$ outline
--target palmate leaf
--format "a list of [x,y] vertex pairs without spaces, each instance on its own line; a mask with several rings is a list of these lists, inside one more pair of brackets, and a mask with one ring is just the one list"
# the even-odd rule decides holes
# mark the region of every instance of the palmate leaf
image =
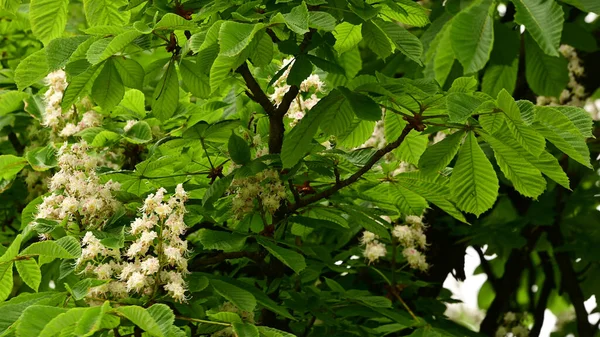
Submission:
[[589,138],[593,138],[594,136],[592,133],[594,123],[590,114],[585,110],[579,107],[571,106],[557,106],[553,108],[559,111],[569,118],[578,129],[580,133],[583,137]]
[[591,169],[592,167],[590,161],[590,152],[584,138],[579,135],[575,135],[567,131],[551,129],[539,123],[534,123],[533,127],[549,141],[553,144],[560,150],[574,160]]
[[255,24],[241,23],[230,21],[225,21],[220,27],[218,38],[220,49],[220,55],[230,57],[239,55],[250,43],[256,33],[263,28],[263,24]]
[[106,38],[98,40],[91,45],[86,53],[87,60],[93,65],[97,64],[107,59],[131,44],[131,43],[142,34],[135,30],[127,30],[111,38]]
[[162,331],[161,327],[158,323],[147,310],[141,307],[137,306],[124,306],[114,309],[118,314],[126,318],[139,327],[153,336],[161,337],[165,336]]
[[397,207],[400,213],[410,215],[421,215],[428,205],[425,199],[418,194],[397,183],[389,182],[391,183],[383,183],[378,185],[374,188],[366,191],[366,195],[370,196],[378,200],[386,200]]
[[449,121],[459,123],[464,123],[475,111],[483,102],[481,99],[471,94],[464,93],[460,92],[452,92],[447,96],[446,101],[447,108],[449,117]]
[[47,59],[47,54],[45,49],[41,49],[28,56],[19,62],[15,71],[14,78],[18,88],[21,90],[34,84],[45,77],[50,70]]
[[306,5],[303,1],[301,4],[295,7],[288,13],[283,15],[285,19],[286,25],[293,31],[298,34],[303,34],[309,32],[309,12]]
[[453,198],[460,209],[466,212],[472,213],[478,216],[485,212],[493,206],[498,195],[499,183],[493,167],[481,149],[473,132],[468,132],[465,141],[460,150],[457,162],[452,172],[450,180],[450,188]]
[[29,13],[29,17],[34,35],[46,45],[53,39],[60,37],[63,33],[67,22],[69,0],[33,0],[30,2]]
[[17,328],[17,333],[19,336],[28,337],[28,336],[35,337],[39,336],[46,325],[56,317],[66,312],[67,309],[43,305],[34,305],[22,311],[24,312],[19,320],[20,322]]
[[538,0],[512,0],[516,8],[515,21],[520,24],[524,25],[528,31],[545,54],[552,56],[560,56],[557,49],[561,38],[562,29],[564,21],[564,14],[561,6],[556,1]]
[[417,3],[410,0],[400,0],[381,5],[380,14],[383,16],[402,23],[417,27],[423,27],[430,23],[428,10]]
[[493,137],[484,133],[481,133],[482,138],[492,147],[498,165],[506,177],[512,182],[515,189],[524,196],[535,199],[544,192],[546,186],[546,182],[537,168],[520,155],[517,150],[505,144]]
[[452,21],[450,37],[452,41],[452,47],[457,58],[463,66],[465,73],[469,73],[476,72],[483,68],[489,59],[494,40],[493,23],[493,18],[490,13],[494,2],[491,0],[478,0],[468,8],[460,12]]

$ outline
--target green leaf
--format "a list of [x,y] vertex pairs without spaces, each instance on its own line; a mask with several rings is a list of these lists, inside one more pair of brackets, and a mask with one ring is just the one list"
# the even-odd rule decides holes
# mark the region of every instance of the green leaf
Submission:
[[389,200],[394,205],[395,205],[402,214],[413,215],[421,215],[428,204],[424,198],[399,184],[393,183],[382,183],[372,189],[368,190],[365,194],[377,200]]
[[69,0],[31,0],[29,10],[29,17],[33,34],[46,45],[51,40],[62,36],[67,22]]
[[227,190],[230,186],[234,176],[235,175],[231,174],[225,177],[217,180],[211,185],[206,192],[203,198],[202,205],[210,204],[222,196]]
[[9,262],[2,265],[0,265],[0,301],[6,300],[10,295],[12,291],[13,287],[13,262]]
[[493,5],[494,2],[490,0],[479,0],[465,10],[461,11],[452,21],[450,37],[452,41],[452,47],[457,58],[464,68],[464,74],[476,72],[482,69],[488,61],[493,45],[494,40],[493,19],[491,12],[494,10]]
[[481,135],[486,142],[491,145],[498,165],[506,177],[512,182],[515,189],[524,196],[535,199],[544,192],[546,186],[546,182],[537,168],[520,155],[517,150],[505,144],[491,136],[482,133]]
[[590,114],[585,110],[579,107],[571,106],[557,106],[553,108],[559,111],[572,121],[579,130],[579,131],[582,136],[591,138],[594,137],[592,133],[594,123]]
[[594,0],[560,0],[563,2],[569,4],[587,12],[592,12],[600,15],[600,3]]
[[380,27],[374,24],[370,21],[366,21],[362,26],[361,34],[368,47],[376,54],[383,59],[387,58],[392,52],[392,47],[391,42],[387,36]]
[[152,112],[157,118],[163,122],[172,117],[175,112],[176,111],[179,99],[179,83],[176,69],[173,60],[168,65],[166,70],[161,80],[159,81],[152,97]]
[[[562,56],[555,57],[545,54],[532,39],[527,31],[525,34],[525,67],[527,83],[534,93],[541,96],[549,96],[558,97],[568,84],[569,80],[568,69],[568,61]],[[552,1],[546,1],[549,3]]]
[[41,282],[41,272],[39,267],[37,263],[34,259],[29,259],[27,260],[18,260],[15,262],[15,266],[19,274],[24,282],[37,293],[38,289]]
[[111,58],[105,62],[105,63],[103,68],[94,82],[92,89],[92,97],[103,110],[109,111],[121,102],[125,92],[125,88],[122,80]]
[[101,324],[104,317],[106,313],[110,308],[110,301],[105,301],[102,306],[96,306],[88,308],[83,313],[80,318],[77,322],[75,327],[74,334],[78,336],[90,336],[97,331],[101,329]]
[[125,139],[130,142],[136,144],[143,144],[148,142],[152,140],[152,131],[148,123],[144,121],[138,121],[128,130],[124,134]]
[[394,152],[400,161],[401,160],[410,163],[414,165],[418,165],[420,157],[424,153],[427,146],[428,140],[427,135],[423,135],[418,132],[412,129],[410,132],[395,152]]
[[556,1],[536,0],[511,0],[516,7],[515,22],[525,26],[527,31],[533,38],[544,53],[551,56],[560,56],[557,49],[560,42],[564,18],[564,14],[562,8]]
[[145,107],[145,98],[144,94],[140,91],[135,89],[128,89],[125,93],[123,99],[116,108],[113,109],[111,116],[123,116],[130,120],[132,118],[137,119],[141,119],[145,118],[146,114]]
[[39,148],[31,150],[26,153],[26,157],[28,162],[34,170],[39,171],[45,171],[58,165],[56,157],[56,150],[52,144],[50,144],[42,148]]
[[378,121],[382,118],[382,114],[380,106],[376,103],[373,99],[366,95],[351,91],[345,87],[338,87],[338,89],[346,99],[357,117],[364,120],[374,121]]
[[11,180],[26,166],[28,162],[25,158],[19,157],[12,155],[0,155],[0,178],[6,180]]
[[464,136],[464,132],[460,131],[446,137],[446,138],[439,142],[428,147],[422,155],[419,160],[418,166],[421,171],[425,173],[433,173],[438,172],[446,168],[448,165],[457,154]]
[[392,142],[398,139],[401,135],[406,125],[406,121],[404,120],[402,115],[394,113],[390,111],[386,111],[385,115],[384,124],[384,130],[385,138],[388,142]]
[[304,34],[308,32],[309,22],[309,13],[306,5],[303,1],[301,4],[293,8],[290,13],[284,14],[285,22],[288,28],[298,34]]
[[334,49],[340,54],[341,54],[351,49],[355,46],[360,42],[362,38],[361,31],[361,25],[353,25],[347,22],[343,22],[336,26],[333,34],[336,40],[334,45]]
[[231,21],[227,21],[221,24],[218,38],[220,47],[220,55],[230,57],[237,56],[247,47],[254,36],[259,30],[263,29],[263,24],[256,24],[240,23]]
[[293,85],[300,86],[305,79],[311,75],[313,68],[312,64],[308,58],[305,54],[301,54],[296,57],[288,75],[286,83],[289,85]]
[[253,64],[258,67],[262,67],[266,66],[270,64],[273,58],[274,50],[274,44],[269,35],[263,31],[256,33],[254,38],[257,42],[256,47],[251,50],[250,58]]
[[483,103],[481,99],[473,95],[459,92],[452,92],[447,96],[446,101],[447,108],[450,122],[460,123],[464,123],[476,110],[479,106]]
[[573,134],[577,136],[583,136],[578,128],[570,119],[557,109],[552,108],[554,107],[542,106],[535,106],[535,121],[540,123],[550,129],[554,129],[568,132]]
[[492,114],[479,116],[479,121],[484,130],[491,134],[495,134],[501,128],[505,121],[504,113],[494,113]]
[[194,239],[197,239],[202,245],[205,249],[209,250],[213,249],[216,250],[222,250],[226,252],[239,251],[244,245],[247,237],[239,234],[222,231],[217,231],[203,228],[198,231],[194,235]]
[[473,132],[468,132],[466,139],[460,150],[457,162],[452,172],[450,180],[450,189],[458,207],[466,212],[472,213],[478,216],[485,212],[493,206],[497,198],[499,186],[498,180],[493,167],[481,149]]
[[18,91],[7,91],[0,94],[0,116],[2,116],[12,112],[18,111],[22,111],[24,108],[24,100],[31,96],[27,93]]
[[136,61],[132,59],[117,57],[112,58],[113,64],[122,80],[123,84],[127,87],[142,90],[143,86],[143,82],[145,74],[143,67]]
[[534,123],[535,130],[545,137],[549,141],[553,144],[560,150],[574,160],[591,169],[592,167],[590,163],[590,152],[584,138],[580,135],[575,135],[567,131],[554,129],[550,129],[538,123]]
[[119,315],[125,317],[137,326],[148,333],[153,336],[161,337],[165,336],[162,331],[161,328],[157,322],[150,314],[147,310],[141,307],[137,306],[122,306],[114,309]]
[[130,14],[129,10],[123,10],[122,8],[128,5],[128,1],[124,0],[84,0],[84,12],[89,26],[102,26],[107,25],[124,26],[129,22]]
[[158,324],[164,336],[173,336],[171,332],[174,324],[175,316],[172,310],[167,305],[158,303],[159,304],[154,304],[147,309],[147,311]]
[[423,47],[421,41],[414,35],[397,23],[380,21],[376,23],[385,33],[395,46],[399,50],[410,59],[420,65],[422,65],[421,59],[423,51]]
[[65,331],[74,330],[75,326],[77,322],[85,312],[88,308],[73,308],[68,311],[60,314],[53,318],[45,325],[40,333],[35,336],[44,337],[51,337],[55,335]]
[[510,94],[503,89],[499,94],[497,100],[498,107],[504,111],[506,118],[505,120],[512,135],[519,143],[522,146],[533,155],[537,157],[545,148],[545,142],[544,137],[536,132],[533,128],[527,125],[523,122],[520,110],[518,106]]
[[398,0],[393,2],[389,2],[381,7],[380,13],[385,16],[399,22],[413,26],[419,27],[423,27],[430,23],[428,10],[419,4],[410,0]]
[[256,305],[256,300],[254,296],[249,292],[243,289],[224,281],[213,279],[211,279],[210,282],[213,287],[218,294],[226,299],[232,303],[240,309],[244,311],[251,312],[255,309]]
[[86,56],[87,60],[93,65],[97,64],[105,60],[119,52],[129,45],[142,34],[135,30],[128,30],[119,34],[112,38],[107,38],[101,39],[93,43],[87,51]]
[[34,305],[24,310],[16,330],[18,335],[24,337],[39,337],[45,326],[56,317],[66,312],[67,309],[43,305]]
[[59,245],[54,241],[42,241],[31,244],[19,254],[24,256],[29,255],[36,255],[54,258],[70,259],[79,257],[80,256],[74,255]]
[[426,55],[426,68],[424,72],[427,78],[434,78],[442,86],[444,85],[450,73],[455,62],[455,55],[452,48],[450,36],[451,32],[451,20],[445,24],[443,28],[436,36],[432,42]]
[[18,88],[21,90],[34,84],[44,78],[48,73],[50,71],[48,63],[46,50],[40,49],[19,62],[15,71],[14,78]]
[[94,66],[89,68],[85,71],[72,78],[68,85],[66,89],[61,103],[61,107],[68,110],[71,106],[77,99],[85,96],[91,89],[99,69],[100,69],[100,66]]
[[233,325],[233,330],[237,337],[259,337],[259,332],[258,328],[254,325],[253,324],[245,323],[234,322]]
[[485,71],[482,82],[482,91],[494,97],[496,97],[502,89],[506,89],[510,93],[514,92],[516,85],[519,61],[520,47],[520,35],[517,31],[504,24],[495,24],[494,29],[495,39],[494,46],[489,63]]
[[351,297],[352,299],[357,300],[369,307],[380,308],[389,308],[392,306],[392,302],[387,298],[382,296],[354,296],[356,297]]
[[155,24],[154,30],[193,30],[198,28],[194,23],[188,20],[177,14],[173,13],[166,13],[156,25]]
[[47,57],[47,61],[49,68],[49,70],[53,71],[64,67],[72,55],[78,48],[83,43],[89,39],[89,36],[74,36],[72,37],[55,39],[49,42],[45,49]]
[[504,129],[495,136],[498,140],[510,147],[517,150],[520,156],[529,162],[545,175],[559,184],[568,189],[570,189],[569,183],[569,179],[557,160],[553,155],[546,151],[542,152],[540,156],[536,158],[525,150],[511,137],[505,126]]
[[[11,260],[15,258],[19,252],[23,237],[21,234],[18,234],[16,238],[13,240],[8,248],[0,258],[0,262],[6,262]],[[0,273],[0,277],[2,277],[2,273]],[[2,265],[1,263],[0,266]]]
[[309,24],[308,22],[309,27],[330,32],[335,30],[336,20],[332,15],[326,12],[314,11],[310,11],[309,14]]
[[180,64],[180,71],[183,82],[188,89],[196,96],[202,98],[208,98],[210,95],[210,85],[208,76],[202,72],[198,66],[194,63],[187,60],[182,60]]
[[229,139],[228,146],[229,155],[234,162],[238,164],[243,165],[247,163],[251,160],[250,148],[247,142],[243,139],[232,132],[232,133]]
[[298,163],[312,147],[311,142],[319,127],[319,126],[326,117],[331,107],[336,105],[339,97],[339,91],[333,91],[328,95],[323,98],[310,110],[307,113],[293,129],[284,137],[281,154],[280,154],[283,166],[286,168],[292,167]]
[[264,326],[259,326],[258,329],[261,335],[261,336],[270,337],[297,337],[297,336],[287,332]]
[[258,242],[271,254],[275,257],[293,270],[298,274],[306,268],[306,263],[304,257],[300,254],[292,250],[284,248],[278,246],[274,243],[266,239],[260,238],[262,237],[257,237]]

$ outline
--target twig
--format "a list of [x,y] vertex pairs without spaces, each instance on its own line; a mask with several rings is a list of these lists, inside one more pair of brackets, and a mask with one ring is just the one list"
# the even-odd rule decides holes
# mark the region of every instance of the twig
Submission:
[[357,181],[366,173],[382,158],[401,144],[412,129],[412,125],[407,124],[404,128],[401,134],[396,141],[390,143],[383,148],[375,152],[369,160],[363,167],[348,178],[341,180],[329,188],[308,198],[302,199],[294,204],[291,204],[288,208],[288,213],[292,213],[298,209],[325,198],[329,197],[345,187]]
[[268,115],[272,115],[275,111],[275,107],[271,101],[267,96],[258,83],[252,74],[246,62],[245,62],[237,68],[236,72],[240,73],[250,91],[248,96],[262,107]]
[[400,302],[403,306],[408,312],[415,321],[419,321],[419,320],[415,314],[414,314],[410,308],[400,296],[397,290],[398,289],[392,288],[392,293]]

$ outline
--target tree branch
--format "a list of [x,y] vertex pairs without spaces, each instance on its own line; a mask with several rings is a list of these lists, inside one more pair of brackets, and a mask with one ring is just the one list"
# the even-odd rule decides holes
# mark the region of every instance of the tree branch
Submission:
[[548,303],[549,297],[555,285],[554,278],[554,272],[549,253],[543,252],[539,252],[542,267],[544,271],[545,278],[534,313],[534,326],[530,332],[529,336],[534,337],[538,337],[544,322],[545,309],[546,309]]
[[267,96],[258,83],[252,74],[246,62],[245,62],[235,70],[241,75],[250,91],[250,93],[247,92],[248,96],[262,107],[269,116],[275,113],[275,107],[271,101]]
[[498,288],[498,279],[496,275],[494,273],[490,265],[488,260],[485,259],[485,256],[483,252],[480,247],[474,246],[474,248],[476,251],[480,259],[480,264],[483,270],[487,276],[490,283],[495,292]]
[[366,164],[362,168],[346,179],[341,180],[331,187],[307,198],[302,199],[294,204],[291,204],[288,208],[288,213],[292,213],[298,209],[320,200],[331,196],[343,188],[357,181],[366,173],[383,157],[388,153],[400,146],[400,145],[412,129],[412,125],[407,124],[404,128],[401,134],[397,140],[376,151]]

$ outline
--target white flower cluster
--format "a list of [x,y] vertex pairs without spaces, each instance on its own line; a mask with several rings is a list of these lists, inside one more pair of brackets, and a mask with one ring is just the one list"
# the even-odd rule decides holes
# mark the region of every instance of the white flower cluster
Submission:
[[512,312],[505,313],[503,324],[505,325],[499,327],[495,335],[497,337],[529,337],[529,330],[522,321],[526,314],[516,314]]
[[566,89],[563,90],[559,98],[542,96],[537,96],[537,105],[569,105],[582,107],[585,103],[585,87],[579,83],[578,84],[577,78],[582,76],[585,71],[575,49],[571,46],[567,45],[560,45],[559,50],[564,57],[569,61],[568,65],[569,75],[569,81]]
[[405,225],[398,225],[394,227],[392,234],[404,248],[402,253],[411,268],[420,270],[421,271],[427,271],[429,267],[424,254],[419,250],[423,250],[427,249],[426,237],[423,231],[425,227],[422,221],[422,218],[417,216],[407,216],[405,219]]
[[[290,126],[294,126],[300,120],[304,117],[305,113],[317,104],[320,99],[316,94],[324,92],[324,84],[316,74],[311,74],[308,78],[303,81],[300,86],[300,93],[291,105],[287,113],[287,116],[292,119]],[[269,97],[278,105],[281,103],[284,96],[290,89],[290,85],[286,84],[286,82],[294,61],[293,59],[287,59],[283,61],[282,69],[287,66],[288,66],[286,70],[282,75],[274,84],[275,92]]]
[[83,271],[103,280],[110,280],[109,283],[90,289],[89,297],[102,299],[110,296],[119,298],[132,294],[154,296],[160,287],[176,301],[183,302],[187,301],[186,292],[187,287],[183,276],[188,273],[187,267],[188,241],[180,239],[186,229],[184,221],[185,208],[184,204],[187,199],[187,194],[180,183],[176,188],[175,194],[164,202],[166,190],[162,188],[147,197],[141,210],[142,215],[134,220],[131,224],[130,234],[134,235],[136,239],[123,251],[107,248],[89,231],[82,241],[82,255],[77,262],[78,266],[86,265]]
[[287,196],[285,188],[276,170],[268,169],[250,177],[239,179],[234,179],[232,183],[234,190],[234,196],[232,202],[232,208],[236,218],[241,219],[255,208],[255,201],[258,205],[262,205],[263,210],[272,214],[278,209],[281,203]]
[[112,181],[101,184],[95,170],[98,159],[87,154],[88,147],[85,142],[70,145],[66,143],[58,150],[58,165],[60,169],[50,180],[49,187],[51,194],[43,198],[43,202],[38,207],[36,218],[50,219],[61,222],[66,218],[70,221],[76,221],[80,227],[91,229],[101,228],[121,204],[112,196],[112,192],[120,189],[120,184]]
[[364,250],[363,255],[369,262],[369,264],[378,261],[378,259],[383,257],[387,254],[386,245],[378,240],[378,236],[373,233],[368,231],[364,231],[362,236],[360,240],[361,244],[365,246]]
[[74,108],[64,113],[62,110],[61,105],[64,92],[67,86],[66,73],[62,70],[57,70],[47,75],[46,79],[46,83],[49,87],[45,94],[44,98],[46,105],[42,125],[49,127],[59,136],[65,138],[73,135],[87,128],[93,127],[101,125],[102,116],[92,110],[85,112],[78,122]]
[[[424,250],[427,248],[426,237],[423,231],[425,227],[420,216],[407,216],[405,220],[405,225],[396,225],[392,231],[392,234],[404,248],[402,253],[411,268],[423,271],[427,271],[429,267],[424,254],[419,250]],[[387,253],[386,247],[384,243],[378,241],[378,236],[373,233],[365,230],[360,240],[361,244],[365,246],[363,253],[364,257],[371,263],[375,262],[380,258],[384,257]]]

